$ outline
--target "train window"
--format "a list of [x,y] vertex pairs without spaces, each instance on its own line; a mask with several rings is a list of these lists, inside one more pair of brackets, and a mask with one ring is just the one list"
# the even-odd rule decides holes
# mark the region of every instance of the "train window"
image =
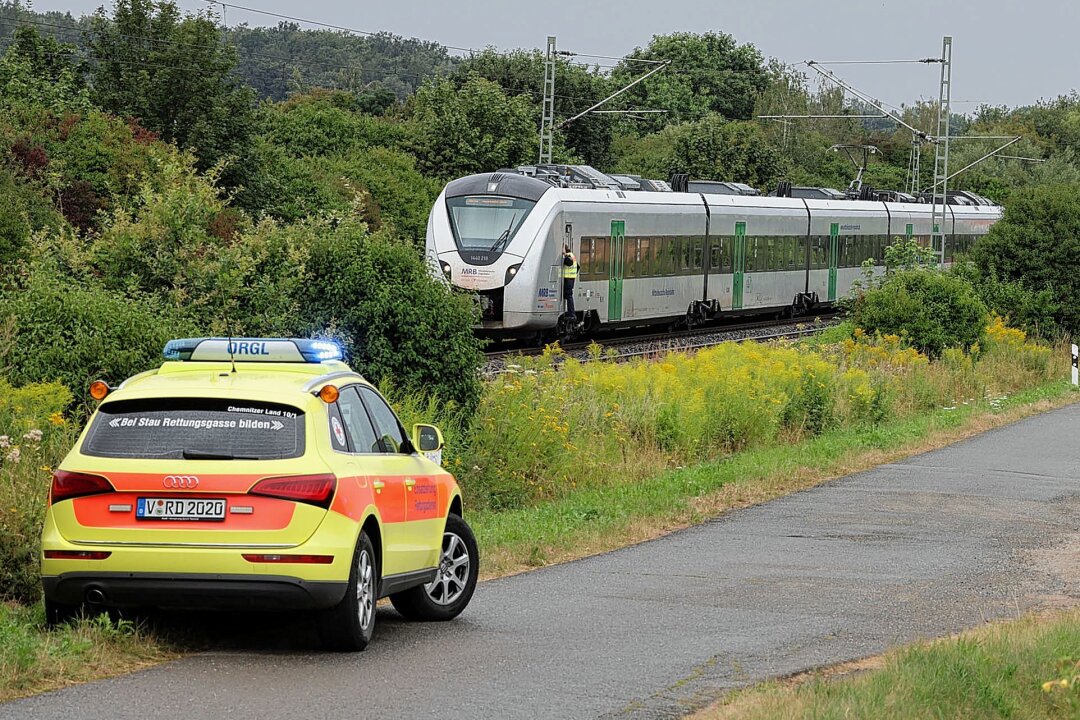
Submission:
[[678,241],[678,237],[666,237],[664,241],[665,246],[664,263],[664,275],[673,275],[677,272],[679,250]]
[[829,238],[825,236],[816,236],[813,238],[812,259],[812,267],[815,269],[823,269],[828,267],[827,256],[827,250]]
[[595,239],[593,258],[593,266],[592,279],[597,280],[605,280],[608,276],[608,255],[609,237],[603,236]]
[[646,277],[652,275],[652,270],[651,238],[646,237],[638,240],[639,251],[638,256],[638,277]]
[[459,248],[491,251],[502,250],[512,241],[525,218],[535,205],[534,201],[505,197],[487,195],[447,198],[446,203],[450,216],[452,232]]
[[722,272],[733,273],[735,243],[733,238],[732,238],[724,243],[723,261]]
[[723,237],[711,238],[710,259],[710,271],[718,271],[722,268]]
[[697,270],[703,269],[704,237],[693,237],[693,263],[692,267]]
[[691,257],[692,251],[691,242],[691,238],[687,237],[679,237],[680,249],[680,270],[688,270],[691,266]]
[[579,264],[579,273],[582,280],[589,278],[591,263],[591,253],[590,242],[587,238],[582,238],[580,244],[580,249],[578,258]]

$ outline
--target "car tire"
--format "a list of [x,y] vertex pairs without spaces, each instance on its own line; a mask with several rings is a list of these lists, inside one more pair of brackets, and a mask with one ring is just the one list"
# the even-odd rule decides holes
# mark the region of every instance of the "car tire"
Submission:
[[82,608],[78,605],[70,605],[58,603],[45,598],[44,602],[46,626],[52,628],[70,622],[78,617]]
[[337,605],[320,612],[318,618],[319,634],[324,647],[330,650],[346,652],[363,651],[371,641],[375,627],[377,595],[379,582],[378,564],[373,545],[366,532],[362,531],[358,539],[351,565],[350,575],[345,595]]
[[479,553],[474,534],[468,524],[459,516],[452,514],[447,517],[437,577],[431,582],[389,596],[393,605],[404,617],[412,620],[429,621],[445,621],[453,619],[462,612],[471,600],[477,583],[479,567]]

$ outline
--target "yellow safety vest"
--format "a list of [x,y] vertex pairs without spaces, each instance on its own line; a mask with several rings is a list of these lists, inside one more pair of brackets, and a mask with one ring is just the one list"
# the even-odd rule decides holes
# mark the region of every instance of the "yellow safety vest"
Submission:
[[[563,255],[564,263],[562,267],[562,277],[565,279],[574,279],[578,278],[579,264],[572,252]],[[572,261],[572,265],[565,265],[565,259],[568,255]]]

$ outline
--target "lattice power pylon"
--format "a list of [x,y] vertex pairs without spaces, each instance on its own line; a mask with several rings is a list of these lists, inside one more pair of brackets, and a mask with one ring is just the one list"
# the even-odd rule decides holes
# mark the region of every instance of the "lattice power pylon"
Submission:
[[917,135],[913,134],[909,162],[908,176],[909,180],[909,193],[917,196],[920,189],[921,157],[921,147],[923,140]]
[[552,152],[554,128],[554,122],[556,37],[548,35],[546,52],[542,123],[540,130],[539,164],[548,164],[552,163]]
[[941,78],[937,130],[935,138],[936,149],[932,195],[932,247],[939,253],[941,264],[946,260],[946,237],[947,191],[951,106],[951,36],[944,36],[941,63]]

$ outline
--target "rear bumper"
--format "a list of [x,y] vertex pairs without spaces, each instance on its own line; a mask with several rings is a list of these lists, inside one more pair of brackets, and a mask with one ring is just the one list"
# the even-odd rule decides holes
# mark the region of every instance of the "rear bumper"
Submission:
[[53,602],[70,605],[77,605],[87,601],[87,594],[98,590],[103,596],[99,603],[109,607],[152,607],[176,609],[221,609],[297,610],[330,608],[342,600],[348,587],[346,582],[310,581],[288,576],[251,575],[82,572],[70,572],[42,578],[45,597]]

